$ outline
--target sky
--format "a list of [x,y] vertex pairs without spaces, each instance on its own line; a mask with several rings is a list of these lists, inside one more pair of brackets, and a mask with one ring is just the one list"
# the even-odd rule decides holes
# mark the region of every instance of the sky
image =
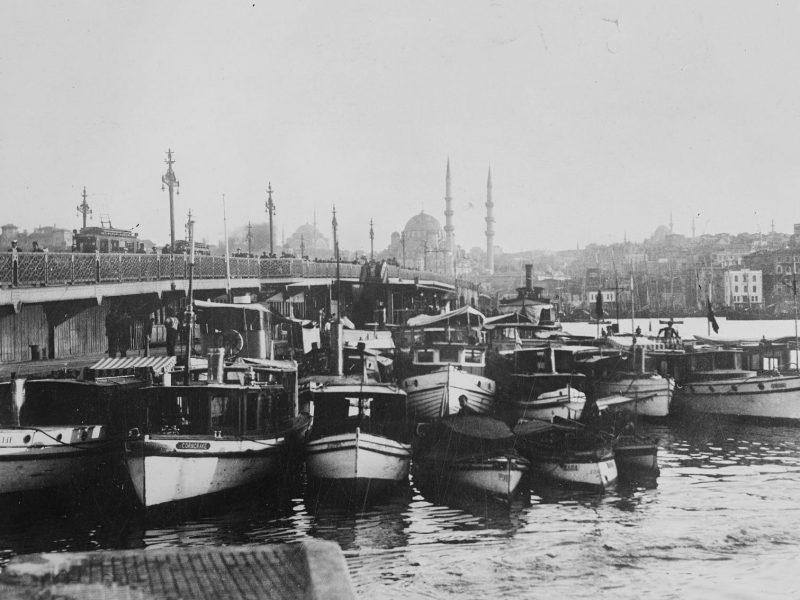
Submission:
[[80,227],[77,207],[85,185],[95,224],[107,215],[115,227],[135,228],[143,238],[169,242],[169,200],[161,185],[167,149],[172,148],[181,192],[176,198],[176,222],[184,223],[191,208],[198,238],[215,242],[224,235],[223,193],[229,232],[249,222],[264,223],[267,184],[274,189],[276,237],[316,218],[321,232],[330,235],[331,207],[336,206],[342,248],[369,248],[369,219],[374,221],[376,251],[387,246],[391,235],[422,209],[444,223],[445,167],[450,159],[456,244],[484,247],[486,178],[492,168],[496,244],[508,253],[529,249],[557,250],[646,238],[672,218],[675,233],[715,233],[789,231],[800,218],[800,42],[800,4],[792,2],[692,1],[416,1],[171,2],[145,0],[134,2],[4,0],[0,5],[0,203],[3,221],[28,229],[41,225]]

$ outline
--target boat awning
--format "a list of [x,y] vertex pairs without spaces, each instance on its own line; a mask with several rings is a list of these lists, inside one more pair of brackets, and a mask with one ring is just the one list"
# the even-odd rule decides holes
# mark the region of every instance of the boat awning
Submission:
[[255,311],[267,313],[272,313],[267,307],[262,304],[256,303],[222,303],[199,300],[195,300],[194,303],[195,307],[199,309],[213,309],[226,308],[230,309]]
[[475,317],[478,321],[477,325],[481,325],[485,321],[485,316],[478,310],[468,305],[443,314],[431,315],[418,315],[407,320],[407,327],[425,327],[436,324],[443,325],[449,321],[457,319],[462,319],[466,322],[470,316]]
[[451,431],[455,434],[487,440],[501,440],[511,438],[514,434],[503,421],[481,415],[450,415],[452,416],[442,418],[437,422],[439,427]]
[[278,360],[254,358],[240,357],[235,360],[230,366],[231,368],[244,367],[260,367],[275,371],[286,372],[296,372],[298,367],[296,361],[292,360]]
[[98,375],[112,374],[116,375],[127,373],[133,374],[134,370],[145,369],[150,369],[155,374],[162,374],[174,369],[176,362],[176,356],[153,356],[149,357],[104,358],[88,368]]

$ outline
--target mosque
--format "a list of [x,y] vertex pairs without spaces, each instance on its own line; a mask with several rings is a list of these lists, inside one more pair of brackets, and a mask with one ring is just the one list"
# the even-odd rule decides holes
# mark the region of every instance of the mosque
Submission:
[[[438,219],[423,210],[409,219],[402,232],[393,232],[385,255],[395,257],[400,264],[410,268],[444,273],[453,275],[455,267],[454,259],[456,251],[453,220],[450,164],[448,158],[445,181],[445,227],[441,225]],[[489,273],[494,273],[494,226],[491,173],[490,169],[487,181],[486,220],[486,251],[487,259],[486,268]]]
[[[391,234],[389,246],[376,254],[381,258],[393,258],[402,266],[409,268],[453,275],[455,271],[456,246],[452,204],[450,163],[448,158],[445,179],[445,223],[443,227],[437,218],[423,210],[409,219],[401,233],[396,231]],[[307,223],[298,228],[284,243],[284,251],[313,258],[329,258],[334,254],[329,239],[316,228],[316,215],[313,223]],[[494,227],[491,170],[489,170],[487,182],[486,211],[486,261],[485,268],[490,274],[494,274]]]

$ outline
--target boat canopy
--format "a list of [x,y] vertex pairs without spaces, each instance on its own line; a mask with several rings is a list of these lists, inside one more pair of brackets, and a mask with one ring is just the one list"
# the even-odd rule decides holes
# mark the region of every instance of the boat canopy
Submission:
[[280,372],[296,372],[298,368],[297,362],[293,360],[278,360],[243,357],[239,357],[231,364],[227,368],[235,369],[238,367],[246,367],[253,366]]
[[487,330],[492,330],[496,328],[524,328],[528,327],[533,328],[538,328],[538,324],[526,313],[517,311],[506,313],[486,318],[483,324],[483,328]]
[[407,320],[408,327],[426,327],[437,324],[444,325],[454,322],[457,324],[470,325],[473,321],[477,321],[476,326],[482,326],[485,320],[485,316],[478,310],[468,305],[455,310],[443,314],[431,315],[418,315]]
[[514,435],[510,428],[502,421],[481,415],[453,415],[439,419],[439,426],[443,429],[459,435],[487,440],[502,440],[510,438]]
[[148,357],[137,357],[105,358],[101,360],[89,367],[95,377],[104,377],[118,375],[133,375],[138,370],[150,370],[157,375],[161,375],[174,369],[176,362],[176,356],[152,356]]

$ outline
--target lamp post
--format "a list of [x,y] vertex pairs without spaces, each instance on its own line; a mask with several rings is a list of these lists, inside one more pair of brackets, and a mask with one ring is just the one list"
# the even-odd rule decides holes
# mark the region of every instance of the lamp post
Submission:
[[269,182],[268,187],[268,199],[265,204],[269,217],[269,236],[270,258],[274,257],[273,228],[273,217],[275,210],[275,205],[272,198],[272,193],[271,182]]
[[86,189],[84,186],[82,196],[82,202],[77,208],[78,213],[82,214],[83,222],[83,229],[85,229],[87,225],[87,215],[91,215],[92,211],[87,202],[87,194]]
[[170,211],[170,253],[174,253],[175,249],[175,231],[174,208],[174,198],[173,191],[176,190],[179,195],[179,183],[173,170],[172,166],[175,162],[172,157],[171,149],[168,149],[168,156],[165,162],[168,166],[168,170],[162,177],[162,191],[167,187],[169,191]]
[[370,230],[369,234],[370,238],[370,260],[374,260],[374,236],[373,221],[371,218],[370,223]]

